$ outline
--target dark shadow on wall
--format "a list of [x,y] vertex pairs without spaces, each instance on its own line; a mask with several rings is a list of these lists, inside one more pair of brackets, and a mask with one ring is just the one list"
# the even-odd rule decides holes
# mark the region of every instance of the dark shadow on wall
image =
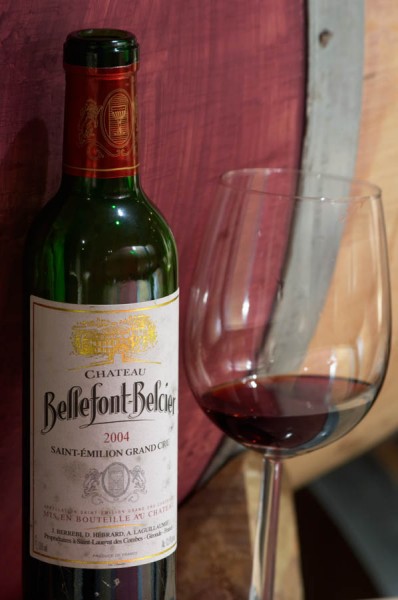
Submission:
[[3,490],[0,517],[0,529],[3,542],[4,564],[8,574],[2,578],[0,597],[10,600],[19,600],[21,596],[21,525],[22,517],[21,506],[22,492],[21,488],[22,408],[21,402],[22,374],[22,275],[23,247],[28,228],[43,203],[46,186],[48,155],[48,135],[45,123],[39,119],[33,119],[25,124],[9,147],[0,165],[0,303],[1,325],[0,348],[0,480]]

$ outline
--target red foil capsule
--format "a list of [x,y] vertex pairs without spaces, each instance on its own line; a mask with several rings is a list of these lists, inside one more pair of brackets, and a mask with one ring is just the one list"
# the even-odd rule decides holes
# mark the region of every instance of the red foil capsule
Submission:
[[134,74],[138,66],[136,62],[127,66],[110,68],[91,68],[65,64],[66,82],[64,149],[64,159],[63,172],[74,176],[96,178],[116,178],[134,175],[138,168],[136,103]]

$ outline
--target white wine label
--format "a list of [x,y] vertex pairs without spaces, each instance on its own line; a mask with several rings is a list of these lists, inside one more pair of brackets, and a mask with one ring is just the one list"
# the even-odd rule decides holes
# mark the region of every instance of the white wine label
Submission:
[[178,296],[178,292],[158,300],[137,304],[92,306],[58,303],[31,296],[31,522],[30,550],[32,556],[48,563],[79,568],[95,568],[128,567],[160,560],[175,551],[177,520]]

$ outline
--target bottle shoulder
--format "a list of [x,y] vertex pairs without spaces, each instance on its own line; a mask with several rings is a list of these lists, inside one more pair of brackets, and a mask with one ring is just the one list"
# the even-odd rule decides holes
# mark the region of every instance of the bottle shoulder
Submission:
[[[130,191],[126,193],[87,195],[66,192],[62,189],[50,200],[38,216],[29,233],[26,248],[26,266],[30,288],[35,295],[42,293],[49,299],[68,299],[72,302],[80,297],[83,302],[101,302],[108,303],[108,299],[114,297],[114,290],[130,289],[128,295],[133,301],[166,295],[177,289],[177,251],[171,230],[161,214],[142,192]],[[142,291],[135,296],[130,290],[138,288]],[[80,292],[69,293],[72,289]]]
[[161,213],[142,191],[137,192],[98,194],[86,195],[65,191],[61,188],[53,198],[49,200],[37,216],[31,228],[28,236],[30,244],[41,246],[50,239],[54,241],[58,238],[64,241],[68,238],[86,236],[87,240],[94,236],[97,243],[118,244],[128,241],[140,243],[168,238],[174,243],[172,232],[165,219]]

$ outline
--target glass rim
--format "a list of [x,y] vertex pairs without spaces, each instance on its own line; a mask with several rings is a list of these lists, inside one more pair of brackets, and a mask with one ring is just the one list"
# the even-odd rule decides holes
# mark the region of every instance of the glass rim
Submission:
[[[295,168],[275,167],[250,167],[233,169],[223,172],[218,179],[220,185],[228,189],[255,194],[276,197],[288,198],[297,200],[336,203],[344,203],[362,201],[368,199],[374,199],[381,200],[382,196],[382,191],[379,186],[369,181],[353,177],[337,175],[325,172]],[[266,191],[249,187],[243,188],[231,182],[226,181],[228,177],[250,173],[279,174],[285,173],[306,176],[315,179],[333,182],[340,182],[364,188],[364,193],[359,193],[344,195],[323,195],[289,194],[285,192]]]

